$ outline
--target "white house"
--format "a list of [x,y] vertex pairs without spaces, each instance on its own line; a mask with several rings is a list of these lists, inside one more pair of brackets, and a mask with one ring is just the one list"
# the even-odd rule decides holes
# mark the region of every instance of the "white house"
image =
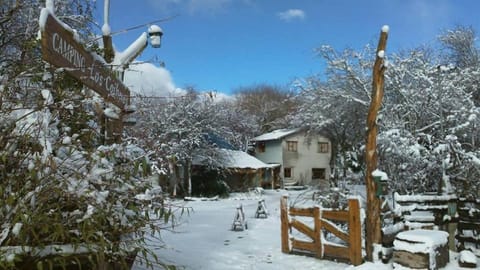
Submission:
[[253,138],[251,142],[255,142],[255,156],[262,161],[269,164],[279,164],[281,167],[280,175],[283,180],[283,185],[315,185],[328,186],[328,182],[330,174],[331,144],[329,139],[317,134],[308,134],[302,129],[281,129]]

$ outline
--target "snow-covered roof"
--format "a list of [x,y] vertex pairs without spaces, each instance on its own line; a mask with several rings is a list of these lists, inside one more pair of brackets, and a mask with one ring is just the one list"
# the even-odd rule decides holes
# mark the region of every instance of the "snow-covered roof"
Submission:
[[225,158],[223,166],[227,168],[249,168],[253,169],[266,168],[270,167],[269,165],[252,156],[245,152],[241,151],[222,149],[218,149],[223,153]]
[[300,131],[300,128],[296,128],[294,129],[281,129],[275,130],[269,133],[266,133],[252,139],[252,141],[262,141],[277,140]]
[[[279,165],[277,164],[267,164],[252,156],[245,152],[236,150],[221,149],[217,149],[218,154],[222,158],[219,161],[220,167],[227,168],[255,169],[266,168],[271,168]],[[192,163],[196,165],[201,165],[203,164],[201,156],[197,156],[193,159]]]

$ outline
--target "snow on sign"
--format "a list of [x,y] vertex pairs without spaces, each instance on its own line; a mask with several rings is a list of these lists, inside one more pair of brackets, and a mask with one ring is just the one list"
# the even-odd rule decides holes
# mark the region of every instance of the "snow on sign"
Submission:
[[73,31],[56,19],[47,8],[43,9],[40,17],[41,37],[43,59],[55,66],[63,68],[72,76],[79,80],[85,85],[100,94],[105,100],[111,102],[123,110],[125,105],[129,104],[130,92],[126,86],[105,66],[103,62],[83,47],[74,37]]

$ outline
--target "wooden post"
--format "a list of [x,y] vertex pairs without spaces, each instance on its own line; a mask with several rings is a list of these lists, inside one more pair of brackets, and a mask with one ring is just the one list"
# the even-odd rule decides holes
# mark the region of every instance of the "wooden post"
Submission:
[[321,215],[320,208],[315,206],[314,211],[314,216],[313,214],[314,222],[314,233],[315,237],[314,241],[315,245],[315,254],[317,258],[322,258],[323,256],[322,244],[321,237],[321,226],[322,228],[321,219]]
[[280,201],[281,219],[281,240],[282,252],[285,253],[290,253],[289,240],[288,210],[287,204],[288,196],[282,196]]
[[385,69],[384,62],[384,55],[388,34],[388,26],[383,26],[377,48],[377,53],[375,63],[373,69],[373,77],[371,102],[367,118],[366,151],[366,179],[367,201],[366,224],[366,250],[367,260],[372,261],[374,259],[373,255],[374,245],[381,245],[380,199],[376,197],[376,186],[373,178],[372,173],[377,167],[377,162],[376,141],[378,128],[377,125],[377,115],[382,103],[384,87],[384,73]]
[[107,145],[113,144],[114,142],[114,137],[113,132],[114,128],[113,127],[113,123],[112,119],[111,119],[107,117],[105,123],[105,141]]
[[356,199],[350,199],[348,203],[349,205],[349,218],[348,222],[349,232],[349,254],[350,260],[353,265],[360,265],[362,262],[362,253],[361,238],[362,240],[361,229],[360,212],[359,201]]

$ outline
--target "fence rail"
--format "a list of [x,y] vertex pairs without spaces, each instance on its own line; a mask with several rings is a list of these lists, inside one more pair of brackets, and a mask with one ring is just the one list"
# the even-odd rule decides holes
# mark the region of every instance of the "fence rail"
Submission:
[[[342,259],[350,261],[353,265],[358,265],[362,263],[361,243],[361,226],[359,200],[355,199],[349,200],[349,206],[348,210],[325,210],[318,207],[304,208],[288,207],[288,196],[283,196],[280,201],[281,215],[281,230],[282,252],[287,253],[300,252],[309,254],[321,258],[325,258]],[[329,242],[323,238],[322,233],[329,232],[346,243],[346,245]],[[313,228],[295,218],[290,219],[289,216],[309,217],[313,218]],[[291,229],[294,229],[306,236],[307,240],[296,239],[290,236]],[[336,225],[333,221],[340,221],[348,224],[348,232],[344,231]]]

